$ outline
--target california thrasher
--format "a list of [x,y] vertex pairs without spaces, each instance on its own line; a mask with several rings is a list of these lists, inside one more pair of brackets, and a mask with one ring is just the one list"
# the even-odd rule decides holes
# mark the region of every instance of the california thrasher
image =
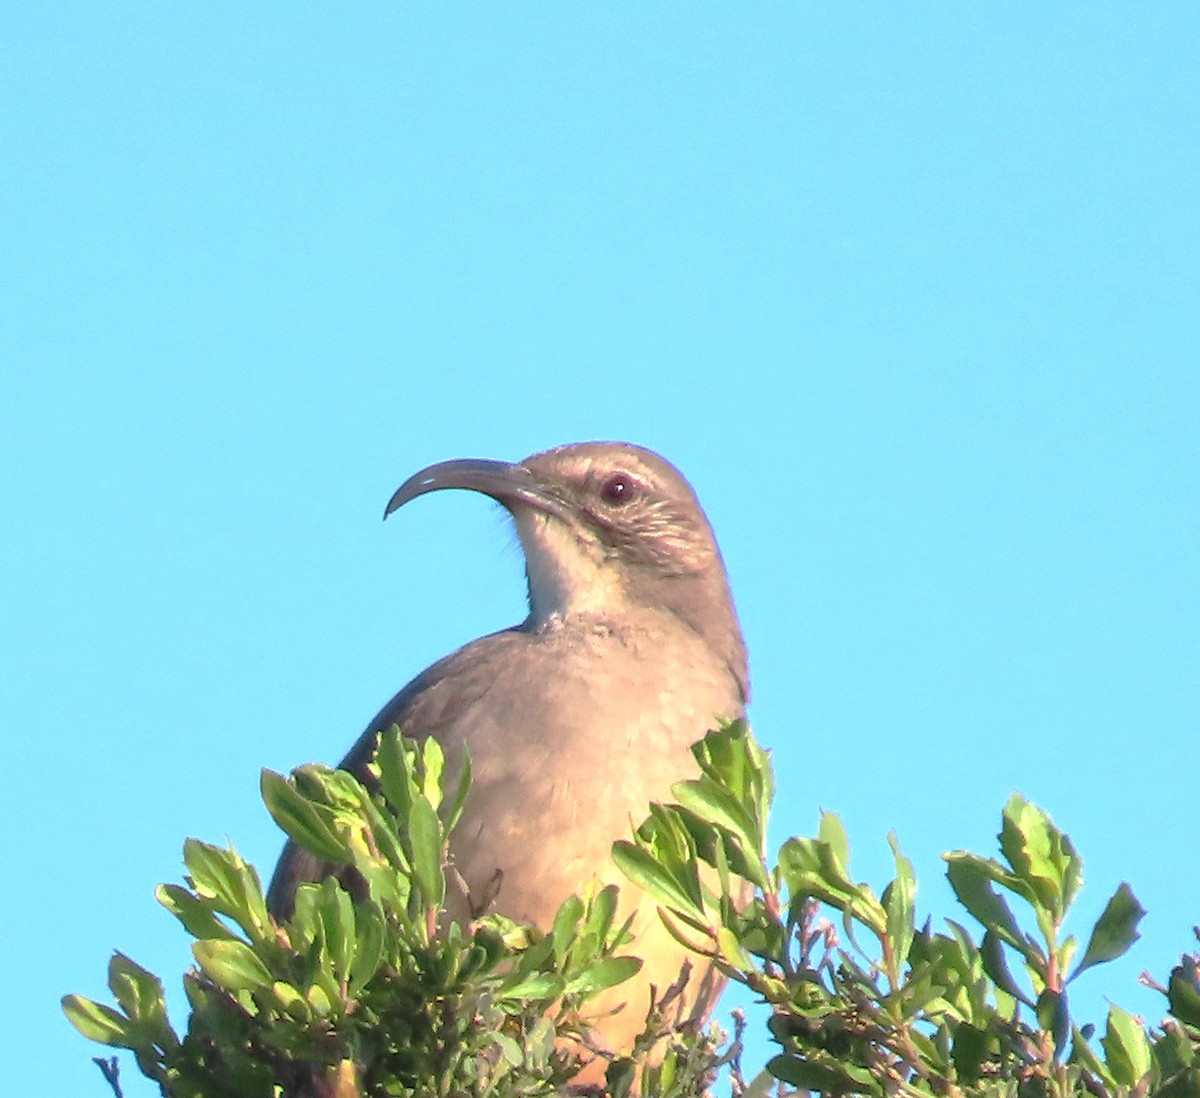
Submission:
[[[472,916],[471,900],[495,889],[496,910],[547,929],[561,901],[594,878],[621,887],[620,919],[636,910],[634,953],[645,961],[636,979],[612,990],[598,1009],[624,1008],[596,1023],[596,1038],[614,1052],[626,1052],[643,1027],[651,984],[661,992],[678,979],[686,955],[657,919],[653,902],[620,875],[610,857],[612,843],[645,818],[649,801],[669,799],[672,784],[697,772],[689,749],[719,717],[742,717],[749,690],[746,653],[714,533],[688,483],[670,463],[646,449],[623,443],[595,442],[561,446],[515,463],[467,459],[435,464],[408,479],[392,497],[384,517],[422,494],[452,487],[488,494],[511,513],[525,555],[530,613],[522,624],[473,641],[420,674],[385,706],[340,765],[361,776],[380,730],[396,723],[410,737],[436,736],[453,767],[462,746],[469,748],[474,778],[466,812],[451,840],[451,857],[470,894],[448,898],[449,914],[464,922]],[[289,914],[296,886],[337,871],[288,842],[268,890],[271,910]],[[714,973],[695,972],[688,993],[694,1017],[707,1016],[721,987]]]

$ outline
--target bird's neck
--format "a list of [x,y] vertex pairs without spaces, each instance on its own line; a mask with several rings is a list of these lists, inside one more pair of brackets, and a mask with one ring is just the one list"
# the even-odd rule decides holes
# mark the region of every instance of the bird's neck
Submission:
[[620,629],[632,627],[669,636],[672,630],[684,629],[696,635],[736,681],[744,702],[749,698],[749,684],[745,649],[722,569],[696,573],[679,573],[662,579],[638,578],[593,543],[582,541],[565,524],[535,512],[523,511],[514,516],[526,563],[530,615],[522,627],[527,632],[541,632],[576,623]]
[[516,525],[525,557],[531,625],[536,628],[574,616],[616,613],[624,606],[626,597],[618,572],[606,558],[593,547],[581,543],[564,524],[536,514],[518,516]]

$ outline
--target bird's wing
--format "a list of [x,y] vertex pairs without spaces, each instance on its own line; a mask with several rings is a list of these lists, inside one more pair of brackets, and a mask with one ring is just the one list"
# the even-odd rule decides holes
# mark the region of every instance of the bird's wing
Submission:
[[[437,738],[451,756],[462,750],[455,734],[460,713],[474,705],[492,684],[489,669],[502,666],[505,651],[519,649],[528,643],[528,635],[518,627],[483,636],[440,660],[409,682],[374,718],[339,765],[362,779],[376,747],[378,733],[397,723],[405,735],[415,739]],[[321,881],[325,876],[338,875],[352,891],[357,885],[347,874],[287,841],[273,874],[267,898],[270,911],[285,919],[292,911],[295,891],[300,883]]]

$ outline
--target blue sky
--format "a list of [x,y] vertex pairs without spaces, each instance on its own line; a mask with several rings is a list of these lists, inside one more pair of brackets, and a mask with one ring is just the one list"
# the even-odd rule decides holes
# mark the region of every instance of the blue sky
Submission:
[[[468,493],[442,493],[381,524],[393,488],[423,464],[459,455],[515,459],[562,441],[620,437],[659,449],[691,477],[719,533],[751,652],[754,726],[777,764],[776,837],[813,832],[820,807],[843,815],[862,878],[885,884],[891,827],[916,865],[924,911],[960,917],[941,876],[944,849],[993,849],[1001,805],[1015,788],[1050,810],[1087,859],[1079,933],[1124,879],[1150,911],[1132,956],[1079,981],[1076,1005],[1098,1020],[1108,997],[1157,1018],[1160,1000],[1135,984],[1143,968],[1163,978],[1200,918],[1194,771],[1200,728],[1200,308],[1200,13],[1193,4],[819,5],[130,5],[8,5],[0,16],[0,444],[0,724],[10,763],[2,822],[10,985],[2,1010],[13,1094],[106,1094],[86,1044],[58,1013],[64,991],[103,997],[107,955],[119,947],[174,983],[188,961],[187,939],[151,897],[157,882],[178,879],[185,836],[225,841],[269,869],[280,841],[257,796],[258,769],[339,758],[383,701],[438,655],[524,615],[520,554],[501,511]],[[129,1098],[156,1092],[125,1065]]]

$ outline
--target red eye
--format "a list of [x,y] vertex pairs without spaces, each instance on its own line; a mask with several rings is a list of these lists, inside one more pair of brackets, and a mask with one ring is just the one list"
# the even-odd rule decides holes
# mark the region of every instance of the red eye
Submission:
[[632,477],[624,473],[616,473],[609,476],[602,484],[600,488],[600,496],[611,505],[622,505],[629,502],[636,496],[639,485]]

